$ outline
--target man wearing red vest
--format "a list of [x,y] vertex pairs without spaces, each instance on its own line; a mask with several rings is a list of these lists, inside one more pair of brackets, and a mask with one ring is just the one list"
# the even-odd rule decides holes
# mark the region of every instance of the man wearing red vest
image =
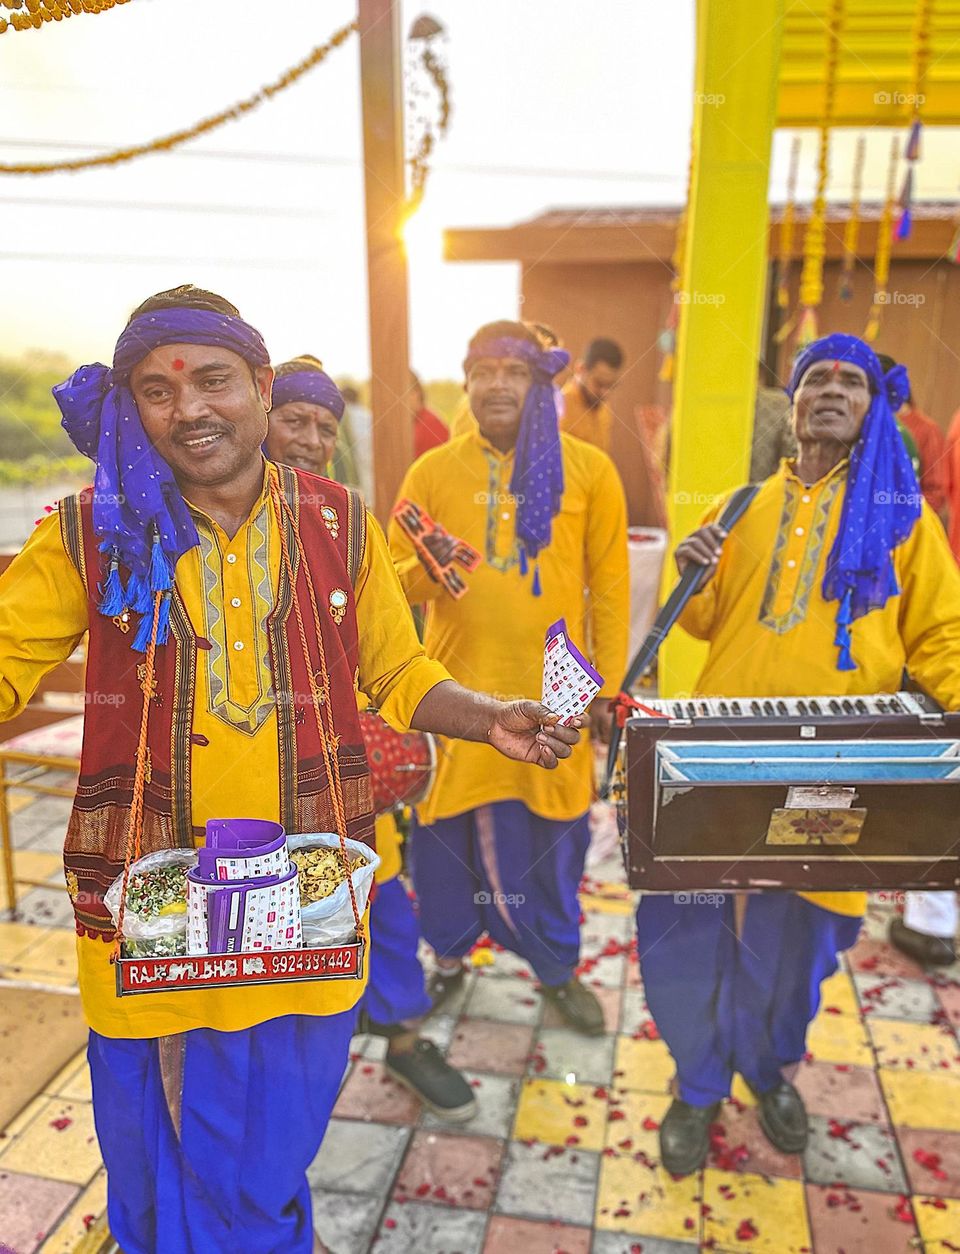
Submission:
[[[338,809],[349,837],[372,839],[371,785],[356,711],[359,686],[392,725],[481,740],[513,758],[551,769],[577,739],[535,701],[505,703],[460,687],[418,644],[381,530],[354,494],[328,480],[274,465],[262,457],[273,376],[261,337],[224,298],[188,286],[154,296],[136,310],[118,341],[112,366],[86,365],[54,390],[70,438],[97,463],[95,487],[60,503],[59,514],[43,521],[0,581],[0,719],[19,713],[42,679],[88,633],[87,703],[79,785],[65,841],[66,880],[77,918],[80,991],[91,1030],[89,1050],[96,1125],[108,1176],[108,1217],[124,1254],[205,1254],[209,1251],[310,1254],[314,1243],[306,1169],[320,1144],[343,1071],[362,982],[348,980],[116,997],[110,959],[114,928],[103,894],[123,869],[131,827],[139,827],[142,852],[194,846],[212,816],[280,820],[288,831],[336,831]],[[143,783],[139,823],[131,818]]]

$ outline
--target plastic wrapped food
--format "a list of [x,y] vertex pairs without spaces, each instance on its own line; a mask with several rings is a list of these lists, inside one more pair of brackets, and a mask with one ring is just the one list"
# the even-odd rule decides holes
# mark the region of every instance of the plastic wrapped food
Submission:
[[[196,850],[176,849],[159,851],[148,855],[131,864],[123,926],[127,955],[138,957],[160,957],[179,956],[186,953],[186,872],[197,863]],[[118,922],[123,878],[121,874],[107,891],[104,899],[114,921]]]
[[[308,901],[301,886],[301,910],[304,948],[347,942],[354,935],[355,923],[348,885],[344,876],[338,835],[330,833],[289,835],[288,844],[291,859],[299,868],[303,853],[316,850],[332,854],[338,877],[330,890],[323,895]],[[345,843],[351,870],[351,879],[360,916],[364,913],[376,870],[380,863],[378,855],[363,843],[348,839]],[[316,874],[315,882],[307,876],[307,892],[309,896],[326,888],[333,876]],[[316,865],[318,871],[331,865],[328,858],[307,861],[308,870]]]

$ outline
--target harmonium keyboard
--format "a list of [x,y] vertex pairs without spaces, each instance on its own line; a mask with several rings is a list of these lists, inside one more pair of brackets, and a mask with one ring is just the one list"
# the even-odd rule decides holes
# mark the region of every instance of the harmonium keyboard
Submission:
[[947,713],[925,693],[903,692],[882,695],[789,697],[657,699],[645,701],[640,714],[627,720],[614,785],[629,885],[634,888],[685,893],[702,890],[956,889],[960,883],[960,713]]

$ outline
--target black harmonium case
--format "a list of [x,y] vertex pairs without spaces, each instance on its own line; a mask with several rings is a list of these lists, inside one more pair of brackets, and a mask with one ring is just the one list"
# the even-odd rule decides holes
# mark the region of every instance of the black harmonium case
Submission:
[[925,693],[899,693],[861,696],[658,699],[644,703],[649,712],[627,720],[614,786],[629,885],[651,891],[956,889],[960,883],[960,713],[947,713]]

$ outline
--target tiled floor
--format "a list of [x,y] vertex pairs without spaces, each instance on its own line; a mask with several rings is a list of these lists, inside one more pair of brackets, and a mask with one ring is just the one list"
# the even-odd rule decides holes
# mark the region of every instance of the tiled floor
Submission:
[[[701,1175],[674,1181],[657,1164],[657,1126],[668,1105],[672,1065],[646,1008],[631,947],[633,905],[613,857],[593,867],[584,888],[583,974],[602,1000],[608,1024],[606,1036],[589,1040],[570,1033],[541,1001],[529,971],[512,956],[491,951],[481,955],[458,1002],[426,1029],[469,1078],[481,1108],[475,1120],[457,1128],[444,1127],[383,1073],[383,1042],[359,1036],[327,1138],[310,1171],[318,1231],[336,1254],[690,1254],[697,1250],[775,1254],[890,1254],[960,1250],[960,967],[929,977],[884,943],[891,902],[874,901],[863,938],[828,985],[798,1080],[812,1116],[813,1136],[804,1158],[777,1153],[760,1133],[747,1091],[739,1086],[715,1127],[710,1162]],[[0,1135],[0,1252],[68,1254],[104,1206],[104,1191],[81,1056],[39,1094],[24,1093],[24,1110]],[[60,887],[26,893],[30,924],[0,922],[0,978],[69,990],[76,977]],[[14,830],[35,872],[58,876],[55,851],[65,823],[65,806],[44,799],[17,811]]]

